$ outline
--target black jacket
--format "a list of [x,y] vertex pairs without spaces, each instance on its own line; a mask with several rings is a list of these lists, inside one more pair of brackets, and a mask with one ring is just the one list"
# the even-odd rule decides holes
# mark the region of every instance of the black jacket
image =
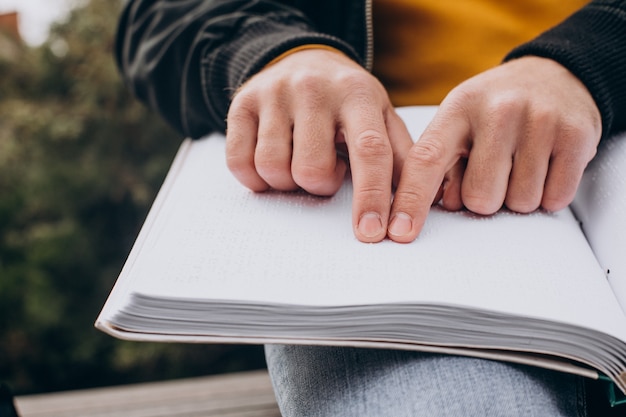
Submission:
[[[341,50],[370,70],[373,56],[371,0],[130,0],[124,10],[120,21],[116,46],[116,59],[125,80],[138,98],[157,111],[184,136],[199,137],[213,131],[224,131],[226,116],[233,92],[246,80],[279,54],[299,45],[314,43],[326,44]],[[527,55],[536,55],[554,59],[566,67],[585,84],[596,101],[602,116],[604,137],[626,128],[626,0],[595,0],[554,28],[512,51],[505,60]]]

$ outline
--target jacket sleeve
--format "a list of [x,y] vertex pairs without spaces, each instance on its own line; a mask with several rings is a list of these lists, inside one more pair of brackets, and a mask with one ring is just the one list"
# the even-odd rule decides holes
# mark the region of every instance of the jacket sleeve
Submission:
[[553,59],[566,67],[583,82],[595,100],[602,116],[604,138],[626,129],[626,0],[597,0],[591,2],[557,26],[545,32],[533,40],[514,49],[504,60],[508,60],[527,55],[534,55]]
[[311,43],[324,44],[340,50],[357,61],[361,61],[354,49],[339,38],[317,31],[303,13],[297,9],[275,1],[250,0],[131,0],[125,6],[119,23],[115,49],[116,61],[126,83],[138,98],[163,116],[177,131],[186,136],[196,138],[213,131],[224,131],[226,116],[232,95],[241,84],[280,54],[294,47]]

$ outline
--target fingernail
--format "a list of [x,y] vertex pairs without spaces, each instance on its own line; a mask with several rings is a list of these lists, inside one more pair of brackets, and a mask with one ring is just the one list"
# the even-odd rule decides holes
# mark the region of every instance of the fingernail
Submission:
[[357,226],[359,233],[368,238],[375,237],[381,234],[383,228],[381,218],[377,213],[371,212],[367,212],[362,215],[359,220],[358,226]]
[[399,212],[394,215],[392,219],[388,230],[389,234],[400,237],[409,234],[412,230],[412,219],[407,213]]

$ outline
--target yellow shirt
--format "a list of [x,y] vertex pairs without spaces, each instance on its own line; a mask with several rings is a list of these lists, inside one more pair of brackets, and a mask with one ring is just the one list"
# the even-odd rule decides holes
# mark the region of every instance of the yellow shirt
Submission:
[[373,0],[374,44],[374,62],[373,73],[387,86],[393,105],[438,104],[453,87],[468,78],[500,63],[505,55],[516,46],[532,39],[547,29],[557,24],[586,3],[581,0]]

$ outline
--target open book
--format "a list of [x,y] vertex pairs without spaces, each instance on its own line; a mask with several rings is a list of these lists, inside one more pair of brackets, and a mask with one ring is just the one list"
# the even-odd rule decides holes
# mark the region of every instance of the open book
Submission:
[[[184,141],[115,286],[95,325],[114,336],[132,340],[193,342],[319,344],[408,349],[467,355],[526,363],[597,378],[604,374],[626,393],[626,137],[607,140],[588,169],[573,207],[554,213],[515,214],[505,210],[487,217],[433,207],[419,239],[407,245],[386,241],[376,244],[359,243],[353,236],[351,218],[351,185],[349,177],[340,191],[332,198],[320,198],[301,193],[253,193],[238,183],[225,166],[223,137],[217,134],[198,141]],[[412,107],[399,109],[415,139],[437,111],[435,107]]]

